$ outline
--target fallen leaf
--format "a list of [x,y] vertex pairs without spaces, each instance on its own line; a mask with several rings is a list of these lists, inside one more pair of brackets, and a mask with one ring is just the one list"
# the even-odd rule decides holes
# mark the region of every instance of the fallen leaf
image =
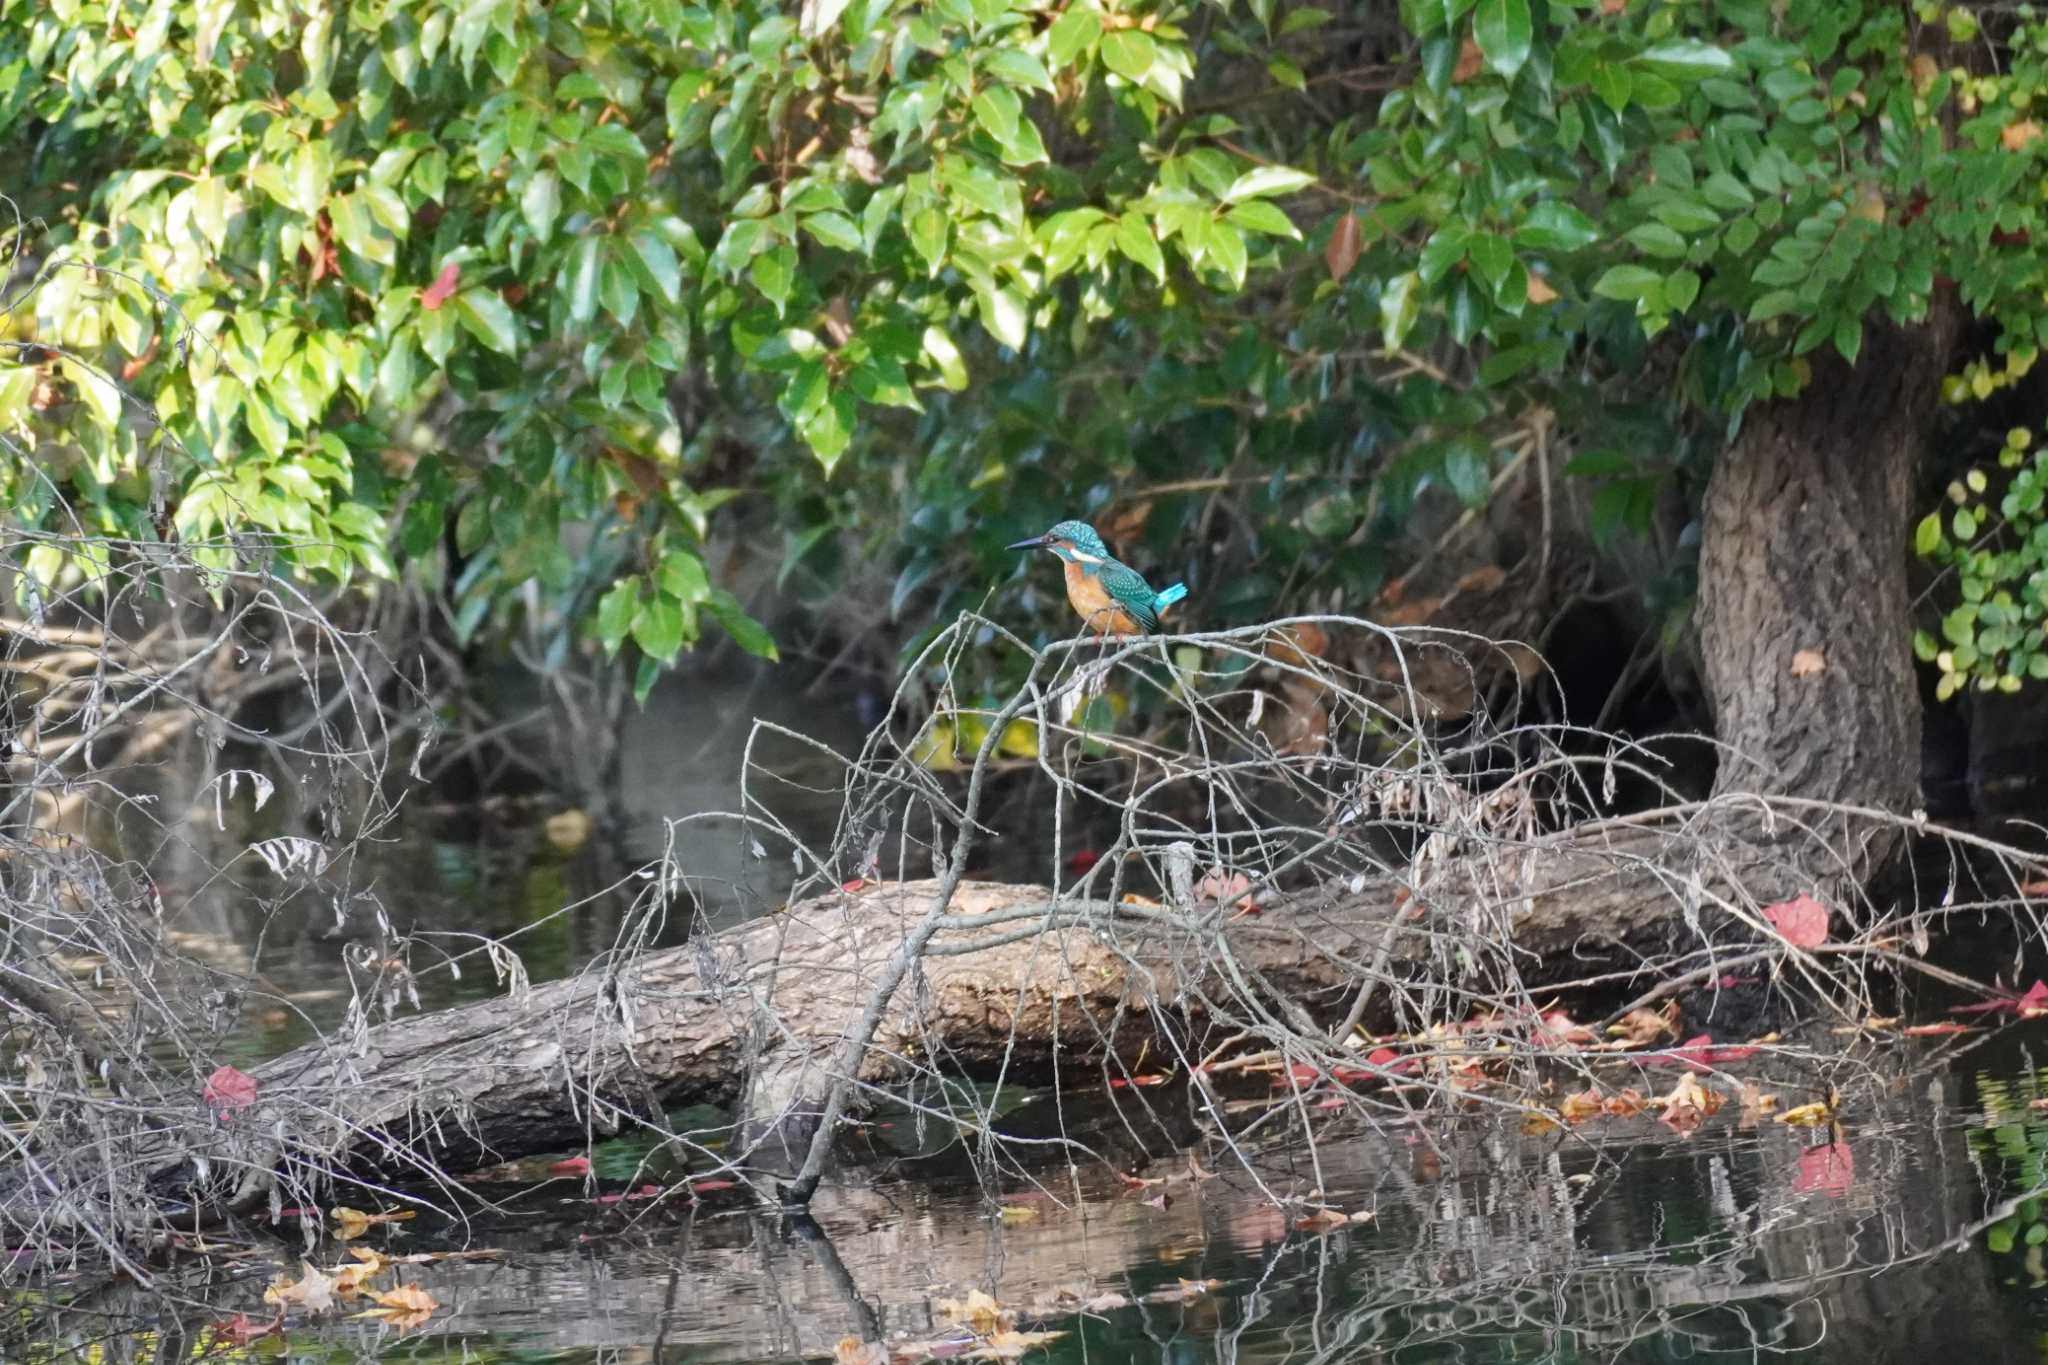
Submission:
[[1777,1116],[1779,1122],[1798,1127],[1819,1127],[1831,1121],[1834,1111],[1830,1104],[1815,1102],[1793,1108]]
[[1641,1113],[1648,1105],[1647,1099],[1633,1087],[1628,1087],[1604,1100],[1603,1107],[1608,1115],[1618,1117],[1632,1117]]
[[340,1240],[346,1241],[365,1235],[371,1226],[368,1215],[352,1207],[338,1206],[329,1211],[335,1223],[335,1236]]
[[333,1279],[302,1259],[302,1274],[300,1280],[292,1281],[280,1276],[264,1291],[264,1301],[281,1307],[293,1304],[301,1306],[311,1313],[322,1313],[334,1306]]
[[1796,1192],[1821,1192],[1833,1197],[1841,1197],[1847,1193],[1854,1181],[1855,1167],[1852,1153],[1847,1141],[1838,1141],[1805,1149],[1801,1152],[1793,1187]]
[[1143,1205],[1162,1211],[1168,1209],[1172,1202],[1171,1196],[1166,1191],[1162,1190],[1155,1195],[1142,1201]]
[[1317,1233],[1326,1232],[1335,1228],[1349,1226],[1352,1221],[1350,1215],[1333,1209],[1323,1208],[1308,1214],[1296,1220],[1293,1226],[1296,1230]]
[[864,1342],[857,1337],[848,1336],[839,1340],[834,1349],[834,1365],[889,1365],[890,1353],[886,1347],[878,1343]]
[[460,266],[452,261],[444,265],[433,283],[419,294],[419,303],[422,309],[429,312],[436,311],[443,306],[455,292],[460,278]]
[[1808,648],[1795,651],[1790,666],[1791,675],[1795,677],[1808,677],[1818,675],[1826,671],[1827,664],[1824,652],[1819,649]]
[[590,1159],[586,1156],[577,1156],[552,1162],[547,1168],[547,1172],[550,1176],[561,1177],[585,1176],[591,1173],[592,1167]]
[[1542,1136],[1555,1131],[1560,1127],[1560,1121],[1554,1113],[1543,1110],[1530,1109],[1524,1112],[1520,1122],[1520,1132],[1526,1136]]
[[282,1332],[282,1316],[265,1322],[257,1322],[244,1313],[238,1312],[230,1319],[212,1324],[211,1330],[216,1343],[234,1346],[245,1346],[263,1337]]
[[439,1305],[427,1292],[413,1285],[402,1285],[390,1291],[372,1294],[372,1299],[379,1307],[359,1316],[380,1317],[402,1330],[414,1328],[424,1324]]
[[1559,1116],[1567,1123],[1575,1125],[1604,1112],[1603,1097],[1595,1087],[1587,1090],[1570,1095],[1560,1102],[1558,1110]]
[[1539,1015],[1534,1033],[1534,1039],[1539,1046],[1554,1047],[1592,1044],[1598,1040],[1592,1027],[1578,1023],[1562,1010],[1552,1010]]
[[970,1292],[965,1299],[940,1298],[933,1305],[950,1320],[966,1324],[983,1336],[1012,1325],[1015,1317],[984,1290],[977,1289]]
[[1803,893],[1793,898],[1765,908],[1763,914],[1785,940],[1795,947],[1813,949],[1828,940],[1829,914],[1826,907],[1809,895]]
[[247,1107],[255,1102],[260,1086],[254,1078],[230,1065],[222,1065],[212,1072],[203,1085],[202,1096],[205,1103],[219,1114]]
[[1607,1029],[1608,1035],[1622,1038],[1633,1044],[1646,1044],[1664,1035],[1677,1036],[1678,1009],[1675,1000],[1662,1011],[1654,1011],[1641,1007],[1630,1011],[1619,1021]]

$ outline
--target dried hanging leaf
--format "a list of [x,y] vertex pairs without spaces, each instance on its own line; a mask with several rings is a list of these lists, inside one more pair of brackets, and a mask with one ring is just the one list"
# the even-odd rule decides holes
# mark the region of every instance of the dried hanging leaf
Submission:
[[1013,1225],[1028,1222],[1039,1217],[1040,1211],[1027,1205],[1005,1205],[998,1208],[998,1216],[1005,1225]]
[[1341,281],[1355,265],[1361,252],[1362,235],[1358,218],[1354,213],[1346,212],[1337,220],[1325,249],[1325,262],[1333,281]]
[[1660,1012],[1641,1007],[1631,1010],[1618,1022],[1607,1029],[1610,1036],[1621,1038],[1632,1044],[1647,1044],[1664,1035],[1677,1036],[1678,1009],[1675,1001]]

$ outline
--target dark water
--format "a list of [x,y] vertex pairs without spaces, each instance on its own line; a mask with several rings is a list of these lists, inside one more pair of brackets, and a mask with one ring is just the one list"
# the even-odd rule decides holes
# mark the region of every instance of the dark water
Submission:
[[[1075,1111],[1070,1124],[1122,1163],[1144,1152],[1146,1186],[1130,1187],[1102,1161],[1038,1163],[984,1183],[966,1152],[899,1116],[873,1141],[921,1159],[856,1166],[824,1189],[810,1218],[635,1198],[637,1151],[599,1150],[596,1179],[485,1187],[460,1221],[428,1215],[363,1239],[390,1253],[491,1248],[492,1257],[435,1261],[399,1271],[441,1304],[425,1325],[406,1331],[349,1316],[289,1317],[286,1335],[206,1354],[211,1326],[240,1311],[262,1320],[264,1283],[298,1270],[299,1239],[265,1240],[179,1268],[180,1309],[117,1287],[36,1323],[34,1340],[0,1338],[6,1360],[259,1358],[314,1361],[739,1362],[829,1359],[842,1337],[925,1345],[961,1335],[941,1302],[984,1290],[1026,1329],[1063,1333],[1024,1357],[1045,1361],[1272,1362],[2034,1361],[2048,1359],[2048,1224],[2034,1205],[2003,1206],[2048,1185],[2048,1069],[2048,1020],[1949,1045],[1895,1043],[1827,1068],[1766,1055],[1736,1070],[1790,1107],[1838,1085],[1846,1097],[1839,1143],[1728,1106],[1687,1137],[1642,1114],[1534,1136],[1488,1119],[1374,1132],[1337,1111],[1315,1120],[1313,1149],[1298,1140],[1244,1154],[1202,1145],[1186,1161],[1136,1107],[1185,1108],[1171,1089],[1123,1100],[1130,1117]],[[171,925],[192,952],[261,979],[230,1031],[234,1061],[277,1054],[339,1018],[366,945],[409,952],[411,985],[427,1008],[504,989],[480,958],[459,976],[438,965],[487,935],[508,937],[534,981],[561,975],[616,943],[635,925],[633,865],[667,849],[697,882],[713,923],[776,903],[791,875],[733,827],[667,825],[674,812],[735,807],[746,716],[767,710],[850,747],[858,727],[804,699],[732,689],[662,697],[632,724],[615,823],[577,842],[550,838],[547,801],[412,811],[355,875],[384,917],[170,876]],[[828,836],[839,799],[831,764],[769,750],[782,817],[815,838]],[[1370,1217],[1329,1232],[1296,1226],[1311,1203]],[[1088,1101],[1035,1095],[1009,1118],[1031,1128],[1051,1106]],[[1663,1091],[1676,1071],[1614,1076],[1613,1082]],[[316,1266],[344,1263],[347,1249],[327,1241],[306,1252]],[[22,1311],[68,1297],[61,1283],[20,1298]],[[994,870],[1041,879],[1051,870],[1023,864]]]
[[[1477,1121],[1424,1134],[1363,1132],[1338,1119],[1316,1135],[1325,1202],[1374,1217],[1330,1233],[1299,1230],[1261,1191],[1301,1197],[1319,1181],[1300,1143],[1242,1166],[1218,1149],[1201,1152],[1210,1180],[1167,1158],[1146,1169],[1168,1183],[1134,1190],[1096,1166],[1039,1168],[1036,1188],[1012,1179],[996,1196],[1031,1216],[1012,1222],[970,1178],[857,1171],[827,1188],[810,1220],[749,1211],[592,1201],[579,1180],[502,1190],[507,1206],[462,1224],[426,1219],[366,1239],[389,1252],[492,1246],[491,1259],[432,1262],[402,1272],[443,1306],[414,1332],[346,1320],[290,1328],[283,1351],[292,1360],[609,1362],[827,1359],[842,1336],[929,1342],[950,1331],[940,1301],[983,1289],[1033,1327],[1065,1332],[1029,1359],[1163,1362],[1312,1361],[2038,1361],[2048,1289],[2037,1209],[1986,1227],[1987,1210],[2042,1183],[2048,1123],[2029,1103],[2048,1091],[2030,1056],[2048,1030],[2026,1024],[1931,1073],[1910,1074],[1911,1052],[1881,1052],[1847,1086],[1842,1139],[1817,1155],[1809,1134],[1769,1120],[1747,1126],[1732,1104],[1687,1138],[1645,1116],[1601,1119],[1541,1138]],[[237,1309],[261,1316],[260,1287],[297,1249],[270,1247],[243,1269],[189,1289],[209,1309],[124,1342],[131,1349],[189,1334]],[[62,1317],[32,1359],[64,1359],[61,1341],[99,1338],[120,1304]],[[599,1153],[598,1175],[626,1175],[631,1154]],[[331,1242],[311,1252],[316,1265],[347,1260]],[[1798,1102],[1796,1074],[1773,1087]]]

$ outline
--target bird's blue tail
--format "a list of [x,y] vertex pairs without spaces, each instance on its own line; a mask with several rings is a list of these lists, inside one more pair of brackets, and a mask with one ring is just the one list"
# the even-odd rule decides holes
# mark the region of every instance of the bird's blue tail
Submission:
[[1162,611],[1186,597],[1189,591],[1183,583],[1177,583],[1157,593],[1154,599],[1154,611]]

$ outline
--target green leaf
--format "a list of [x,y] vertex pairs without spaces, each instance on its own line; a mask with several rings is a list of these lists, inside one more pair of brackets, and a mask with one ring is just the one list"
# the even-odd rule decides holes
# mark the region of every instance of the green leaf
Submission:
[[682,605],[673,599],[659,594],[640,603],[631,623],[630,632],[635,643],[651,658],[666,663],[672,661],[679,652],[684,639],[684,615]]
[[1100,54],[1104,63],[1112,71],[1130,81],[1141,82],[1150,72],[1157,57],[1157,46],[1150,34],[1136,28],[1122,28],[1104,33],[1100,45]]
[[679,303],[681,298],[682,268],[675,249],[662,237],[649,229],[634,233],[630,240],[635,255],[646,274],[664,299],[672,305]]
[[1474,37],[1488,67],[1505,78],[1512,79],[1529,57],[1533,38],[1533,28],[1529,0],[1480,0],[1474,11]]
[[1421,282],[1418,272],[1410,271],[1391,280],[1382,288],[1379,305],[1382,330],[1386,347],[1390,351],[1399,351],[1419,315]]
[[1225,204],[1291,193],[1316,183],[1315,177],[1299,170],[1284,166],[1271,165],[1258,167],[1237,177],[1221,197]]
[[864,239],[858,226],[845,214],[828,211],[811,215],[804,219],[803,226],[812,236],[825,245],[854,253],[863,253]]
[[782,245],[754,257],[750,267],[750,277],[756,289],[776,307],[779,317],[790,299],[796,274],[797,260],[794,248]]
[[1572,252],[1589,245],[1600,237],[1599,229],[1587,214],[1564,201],[1548,200],[1535,205],[1515,232],[1515,240],[1522,245],[1538,251]]
[[664,593],[682,603],[691,604],[704,600],[711,592],[708,576],[702,561],[694,552],[678,548],[670,550],[662,556],[657,580]]
[[503,355],[512,356],[518,354],[520,333],[516,316],[500,295],[486,287],[462,291],[454,300],[457,313],[465,328],[483,345]]
[[608,657],[615,656],[630,631],[639,604],[638,599],[641,580],[635,575],[619,580],[600,599],[596,619],[598,635]]
[[945,330],[935,324],[926,328],[922,338],[922,350],[940,372],[943,385],[950,390],[959,391],[967,386],[968,374],[959,351]]
[[1000,47],[984,61],[983,70],[1012,86],[1052,93],[1054,88],[1044,64],[1027,50],[1014,46]]
[[570,303],[571,320],[586,325],[595,318],[599,303],[599,291],[602,277],[601,244],[598,238],[592,236],[581,239],[566,264],[566,290]]
[[996,340],[1013,350],[1021,350],[1028,336],[1029,320],[1026,301],[1016,288],[1007,286],[1002,288],[976,290],[982,324]]
[[1738,68],[1732,53],[1720,47],[1694,39],[1676,39],[1661,43],[1638,54],[1632,59],[1635,63],[1680,79],[1693,80],[1732,73]]
[[1016,92],[1005,86],[998,85],[985,88],[973,98],[972,107],[977,123],[1001,146],[1007,147],[1017,138],[1019,121],[1023,118],[1021,102]]
[[747,652],[771,661],[779,660],[779,653],[772,637],[762,625],[744,612],[730,595],[721,590],[712,592],[706,603],[706,609],[727,633]]
[[1626,301],[1634,301],[1643,298],[1661,286],[1663,277],[1659,272],[1635,265],[1616,265],[1608,269],[1593,286],[1593,293],[1604,298]]
[[1942,542],[1942,531],[1941,518],[1939,512],[1930,513],[1920,521],[1916,528],[1914,539],[1915,553],[1922,557],[1931,556]]
[[1687,254],[1688,246],[1684,238],[1670,228],[1660,223],[1651,222],[1638,225],[1625,234],[1625,239],[1648,255],[1677,259],[1681,259]]
[[526,222],[536,238],[544,243],[550,238],[561,208],[560,181],[552,170],[545,170],[532,175],[521,197],[521,210]]
[[1701,280],[1698,274],[1689,269],[1682,268],[1673,271],[1665,277],[1663,284],[1663,298],[1673,312],[1685,312],[1698,297],[1701,286]]
[[1101,37],[1103,30],[1100,12],[1085,4],[1075,3],[1069,5],[1051,27],[1047,36],[1047,54],[1058,68],[1070,67],[1091,42]]
[[1118,221],[1115,234],[1116,246],[1127,258],[1151,271],[1157,280],[1163,284],[1166,277],[1165,262],[1163,254],[1149,224],[1137,209],[1126,211]]
[[1233,206],[1225,216],[1228,221],[1248,230],[1271,236],[1300,240],[1301,234],[1283,210],[1263,200],[1250,200]]

